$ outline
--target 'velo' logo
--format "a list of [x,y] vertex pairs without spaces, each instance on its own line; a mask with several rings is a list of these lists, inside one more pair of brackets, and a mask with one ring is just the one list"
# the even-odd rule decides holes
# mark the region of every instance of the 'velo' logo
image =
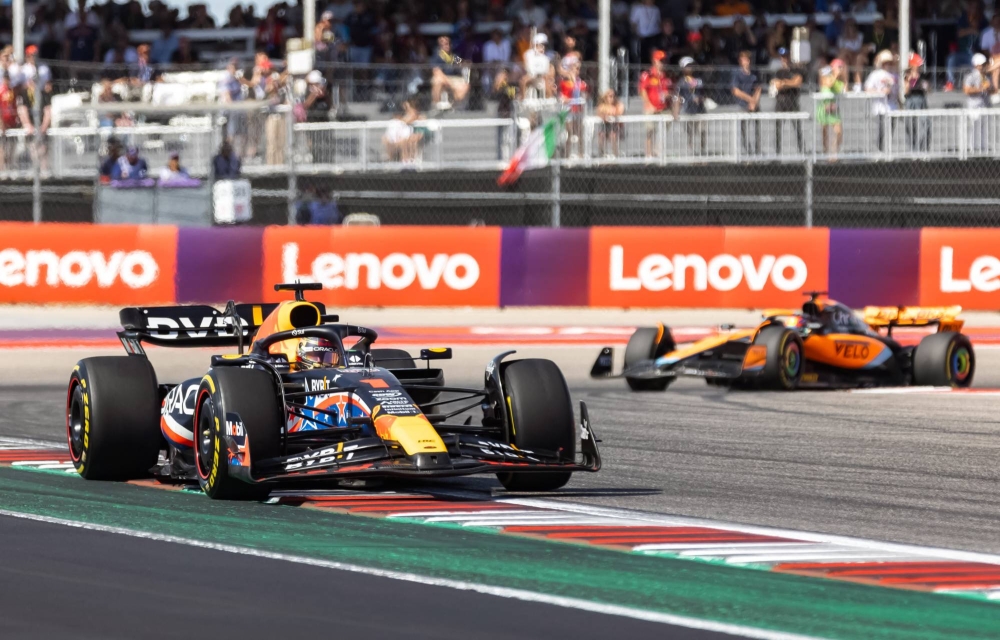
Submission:
[[710,288],[717,291],[732,291],[744,283],[752,291],[762,291],[769,281],[778,289],[785,292],[799,291],[808,279],[808,267],[803,259],[795,255],[763,255],[757,263],[751,255],[718,254],[708,260],[698,254],[675,254],[672,258],[661,254],[649,254],[639,262],[635,275],[625,276],[624,271],[625,255],[623,245],[613,245],[610,249],[610,287],[612,291],[663,291],[668,290],[683,291],[690,285],[694,291],[705,291]]
[[474,257],[466,253],[449,254],[439,253],[429,257],[421,253],[407,254],[396,252],[381,258],[373,253],[321,253],[312,261],[308,274],[299,274],[299,244],[292,242],[282,245],[282,270],[284,282],[304,281],[321,283],[326,289],[360,289],[378,290],[383,287],[394,290],[404,290],[416,284],[423,290],[437,290],[442,283],[449,289],[463,291],[471,288],[478,282],[480,275],[480,266]]
[[52,250],[29,250],[24,252],[11,248],[0,250],[0,286],[11,287],[37,287],[43,284],[49,287],[65,286],[75,288],[87,286],[96,280],[97,285],[102,288],[112,287],[118,280],[131,289],[142,289],[150,286],[156,281],[159,274],[159,266],[152,254],[146,251],[117,251],[108,255],[100,251],[70,251],[60,256]]
[[858,342],[849,342],[835,341],[835,352],[839,358],[864,360],[869,357],[869,345]]
[[940,254],[940,291],[944,293],[963,293],[972,291],[993,292],[1000,290],[1000,259],[991,255],[979,256],[972,261],[967,278],[955,278],[954,269],[954,248],[950,246],[942,246]]

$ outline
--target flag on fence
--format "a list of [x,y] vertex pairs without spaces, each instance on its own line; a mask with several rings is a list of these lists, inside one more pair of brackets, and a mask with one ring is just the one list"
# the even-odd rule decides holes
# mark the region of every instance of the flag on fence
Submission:
[[514,184],[519,178],[523,171],[547,166],[555,153],[560,136],[565,125],[568,111],[563,111],[557,115],[549,119],[541,126],[532,131],[525,142],[517,149],[508,167],[498,178],[497,183],[502,186],[508,186]]

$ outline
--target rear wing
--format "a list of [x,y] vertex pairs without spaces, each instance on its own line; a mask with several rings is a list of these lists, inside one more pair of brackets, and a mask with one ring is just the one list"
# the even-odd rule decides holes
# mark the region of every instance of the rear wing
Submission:
[[873,328],[886,327],[890,329],[894,327],[904,327],[937,326],[939,331],[961,331],[965,321],[956,318],[963,311],[961,306],[954,305],[947,307],[880,307],[870,306],[864,308],[864,321]]
[[[119,316],[123,329],[118,335],[126,351],[132,355],[144,355],[141,343],[170,347],[241,347],[251,341],[265,319],[277,307],[278,303],[262,304],[236,304],[231,300],[225,310],[221,311],[211,306],[203,305],[157,307],[132,307],[121,309]],[[325,314],[325,306],[314,302],[321,314]],[[324,315],[323,320],[334,319]]]

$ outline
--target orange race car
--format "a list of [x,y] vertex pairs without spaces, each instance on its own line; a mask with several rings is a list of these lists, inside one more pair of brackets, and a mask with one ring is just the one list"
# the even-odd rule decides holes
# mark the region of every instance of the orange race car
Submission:
[[[592,368],[591,378],[624,378],[633,391],[661,391],[679,376],[703,377],[709,384],[776,389],[816,388],[846,388],[912,385],[970,387],[975,371],[975,357],[970,339],[961,332],[964,322],[956,318],[961,307],[866,307],[863,319],[846,306],[825,297],[825,292],[811,292],[801,310],[765,310],[763,323],[752,329],[737,330],[723,326],[718,334],[687,345],[677,346],[666,326],[637,329],[627,344],[622,374],[612,375],[613,348],[604,348]],[[937,332],[924,336],[916,346],[903,346],[891,337],[894,327],[936,326]]]

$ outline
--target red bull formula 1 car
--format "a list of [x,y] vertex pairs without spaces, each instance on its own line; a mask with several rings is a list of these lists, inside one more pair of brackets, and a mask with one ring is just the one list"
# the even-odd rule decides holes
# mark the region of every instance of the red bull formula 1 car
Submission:
[[[274,304],[229,304],[224,312],[205,306],[126,308],[119,313],[124,330],[118,333],[128,356],[84,358],[71,373],[67,399],[67,435],[71,458],[80,475],[88,479],[127,479],[153,476],[165,481],[197,482],[208,496],[221,499],[264,499],[274,486],[304,481],[366,477],[425,477],[496,474],[508,490],[545,491],[565,486],[574,471],[598,471],[602,463],[584,402],[577,427],[567,384],[554,362],[536,359],[506,360],[513,351],[498,355],[487,364],[484,388],[445,387],[442,369],[430,368],[430,361],[451,358],[451,349],[423,349],[420,356],[428,368],[418,368],[409,352],[371,348],[378,336],[373,329],[341,323],[320,304],[306,301],[302,292],[321,288],[318,284],[277,285],[276,289],[295,291],[295,300]],[[211,356],[211,367],[204,375],[178,384],[159,384],[142,343],[172,347],[238,347],[238,354]],[[477,421],[457,418],[470,412],[482,413]]]
[[[623,373],[613,376],[613,348],[604,348],[591,369],[592,378],[624,378],[633,391],[664,391],[678,376],[703,377],[709,384],[783,390],[801,388],[847,388],[912,385],[970,387],[975,371],[975,356],[970,339],[961,333],[964,322],[956,318],[962,308],[866,307],[863,320],[849,308],[825,297],[825,292],[811,292],[801,311],[766,309],[764,321],[754,329],[737,330],[723,326],[718,334],[687,345],[676,345],[667,326],[637,329],[626,346]],[[893,328],[935,326],[938,332],[923,337],[917,345],[903,346],[891,337]]]

